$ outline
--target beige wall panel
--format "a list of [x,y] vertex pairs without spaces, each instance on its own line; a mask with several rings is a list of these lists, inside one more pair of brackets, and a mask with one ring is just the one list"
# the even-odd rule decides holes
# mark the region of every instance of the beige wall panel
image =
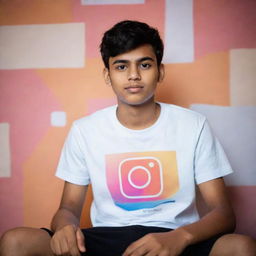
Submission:
[[85,24],[81,23],[68,23],[64,24],[34,25],[4,26],[0,27],[0,69],[12,69],[41,68],[79,68],[84,66],[85,52]]
[[236,106],[245,106],[256,105],[256,49],[235,49],[230,51],[230,87],[231,101],[231,105]]

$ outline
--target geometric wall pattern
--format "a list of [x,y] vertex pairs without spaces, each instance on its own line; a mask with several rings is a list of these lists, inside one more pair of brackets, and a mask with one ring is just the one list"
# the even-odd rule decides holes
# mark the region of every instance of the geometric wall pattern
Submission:
[[255,85],[256,77],[256,49],[231,49],[230,52],[230,84],[231,106],[242,106],[246,105],[251,106],[255,105],[256,99],[256,83]]
[[[255,148],[255,121],[256,93],[255,88],[256,47],[255,18],[256,1],[226,0],[219,1],[201,0],[125,0],[121,1],[89,0],[32,0],[0,1],[0,140],[1,144],[0,157],[0,235],[4,230],[17,226],[49,226],[51,218],[58,206],[62,190],[63,182],[54,176],[60,152],[66,136],[73,121],[98,109],[115,103],[115,98],[111,88],[105,85],[102,75],[103,66],[99,52],[99,46],[102,34],[116,22],[126,19],[140,20],[158,28],[166,47],[164,58],[166,73],[165,81],[158,87],[157,100],[192,108],[205,114],[223,143],[231,161],[235,168],[235,174],[227,179],[228,188],[237,216],[237,232],[249,234],[256,238],[256,221],[255,217],[256,205],[255,199],[256,187],[255,177],[256,171],[253,156]],[[230,146],[235,150],[229,151]]]
[[84,66],[85,30],[85,24],[81,23],[68,23],[64,24],[36,25],[3,26],[0,27],[0,57],[1,55],[0,64],[0,69],[13,69],[36,68],[79,68]]
[[165,49],[163,61],[165,63],[177,63],[194,62],[194,44],[193,21],[193,0],[166,0],[165,15],[165,29],[164,33],[165,37],[164,43],[165,45]]
[[1,144],[0,151],[0,177],[10,177],[11,175],[11,161],[10,156],[11,158],[10,147],[10,128],[8,123],[0,123],[0,146]]
[[51,113],[51,125],[54,126],[61,127],[66,125],[66,113],[61,111],[55,111]]
[[256,174],[255,170],[256,162],[255,156],[256,150],[256,106],[237,106],[235,107],[225,106],[205,105],[193,104],[190,108],[206,116],[215,134],[221,142],[223,146],[234,171],[232,174],[225,177],[226,184],[232,186],[256,186]]
[[84,5],[105,5],[110,4],[108,5],[117,4],[142,4],[146,1],[142,0],[81,0],[81,4]]

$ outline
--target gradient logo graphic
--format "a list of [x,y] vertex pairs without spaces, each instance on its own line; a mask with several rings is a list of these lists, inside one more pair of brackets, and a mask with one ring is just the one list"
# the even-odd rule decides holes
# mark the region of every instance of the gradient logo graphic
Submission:
[[156,158],[152,157],[143,157],[139,158],[132,158],[124,159],[119,165],[118,171],[119,181],[120,190],[123,196],[127,198],[153,198],[158,196],[162,193],[163,189],[163,180],[162,169],[160,161]]
[[129,210],[134,210],[146,208],[153,208],[162,203],[173,202],[171,196],[179,189],[176,157],[176,153],[173,151],[161,151],[157,152],[145,152],[129,153],[106,155],[106,170],[108,187],[115,204],[124,209]]

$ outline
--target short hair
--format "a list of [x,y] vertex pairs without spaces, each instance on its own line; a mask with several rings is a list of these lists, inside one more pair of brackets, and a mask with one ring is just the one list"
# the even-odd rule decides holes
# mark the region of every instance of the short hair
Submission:
[[163,50],[164,46],[159,34],[158,30],[152,27],[145,23],[136,21],[129,20],[125,20],[120,22],[115,25],[110,29],[104,33],[100,47],[101,54],[105,67],[109,69],[109,58],[119,55],[134,49],[140,46],[147,44],[151,45],[153,49],[156,56],[157,61],[157,65],[160,66],[162,60],[163,54]]

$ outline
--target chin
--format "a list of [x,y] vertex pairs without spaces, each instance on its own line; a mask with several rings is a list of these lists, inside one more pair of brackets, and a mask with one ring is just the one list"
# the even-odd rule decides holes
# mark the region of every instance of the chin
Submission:
[[124,104],[132,106],[140,106],[150,103],[154,102],[154,95],[143,99],[141,99],[128,100],[124,99],[118,101],[122,104]]

